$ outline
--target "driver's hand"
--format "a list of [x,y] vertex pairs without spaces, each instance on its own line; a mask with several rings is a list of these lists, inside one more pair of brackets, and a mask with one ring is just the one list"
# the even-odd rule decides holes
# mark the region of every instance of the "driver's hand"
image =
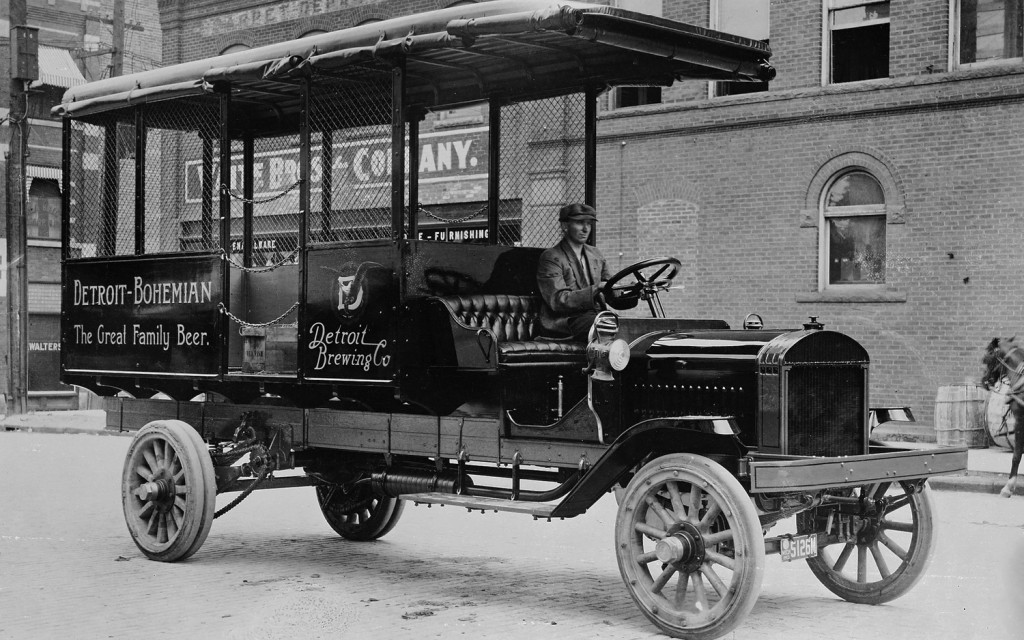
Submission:
[[601,281],[596,287],[594,295],[594,300],[598,308],[602,310],[606,309],[607,305],[603,291],[606,281]]

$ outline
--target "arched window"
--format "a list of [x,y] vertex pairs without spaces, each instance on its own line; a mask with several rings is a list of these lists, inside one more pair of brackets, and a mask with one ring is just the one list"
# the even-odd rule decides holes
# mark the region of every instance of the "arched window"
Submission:
[[220,55],[229,54],[247,50],[251,48],[249,45],[242,43],[236,43],[229,46],[220,51]]
[[884,285],[886,280],[886,206],[884,190],[878,180],[865,170],[855,168],[835,175],[828,183],[821,200],[822,230],[822,277],[825,288],[852,285]]

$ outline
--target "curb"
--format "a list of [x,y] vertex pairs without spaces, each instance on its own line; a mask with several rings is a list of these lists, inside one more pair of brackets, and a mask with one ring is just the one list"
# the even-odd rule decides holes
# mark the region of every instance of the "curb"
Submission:
[[[966,475],[948,476],[936,476],[928,479],[928,486],[938,491],[956,491],[972,493],[978,493],[999,494],[1007,480],[1007,475],[977,472]],[[1024,483],[1018,481],[1014,495],[1019,496],[1024,496]]]
[[103,436],[133,436],[133,432],[102,429],[96,429],[71,427],[29,425],[23,425],[2,423],[3,430],[9,432],[17,431],[31,433],[70,434],[83,434]]

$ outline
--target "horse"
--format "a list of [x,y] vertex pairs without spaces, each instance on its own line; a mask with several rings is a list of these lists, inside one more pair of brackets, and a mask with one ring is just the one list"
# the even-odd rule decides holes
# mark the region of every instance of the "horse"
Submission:
[[1016,487],[1018,470],[1024,448],[1024,350],[1012,337],[1008,339],[993,338],[987,347],[982,361],[986,368],[980,384],[989,390],[1005,377],[1008,381],[1007,402],[1016,422],[1013,445],[1013,453],[1008,481],[1000,492],[1001,496],[1009,498],[1013,495]]

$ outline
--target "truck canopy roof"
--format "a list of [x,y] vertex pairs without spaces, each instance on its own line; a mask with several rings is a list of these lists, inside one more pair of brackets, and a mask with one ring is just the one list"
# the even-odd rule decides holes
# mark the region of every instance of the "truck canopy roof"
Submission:
[[772,53],[764,43],[648,15],[605,6],[570,2],[554,4],[546,0],[498,0],[401,17],[248,50],[90,83],[69,89],[53,114],[74,117],[153,101],[212,92],[230,85],[232,107],[251,117],[253,108],[272,109],[278,119],[300,111],[300,92],[282,85],[296,85],[313,76],[343,78],[345,82],[390,83],[392,69],[404,64],[407,107],[425,109],[497,99],[509,101],[550,97],[623,84],[665,86],[684,78],[741,81],[767,81],[775,75],[767,61]]

